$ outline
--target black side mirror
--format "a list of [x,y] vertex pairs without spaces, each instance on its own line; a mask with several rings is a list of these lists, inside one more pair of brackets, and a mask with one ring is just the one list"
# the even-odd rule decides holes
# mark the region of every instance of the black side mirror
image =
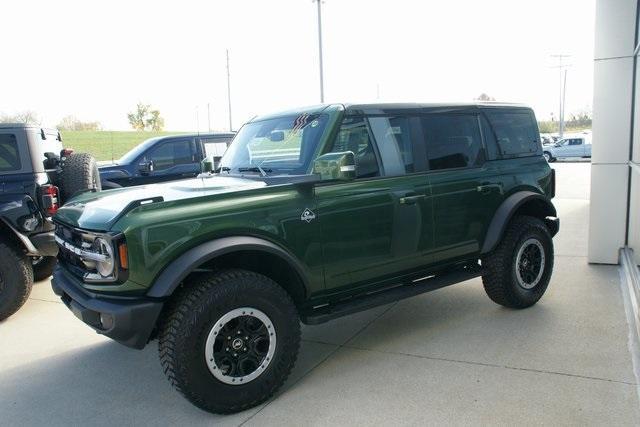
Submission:
[[276,142],[283,141],[284,139],[284,132],[282,131],[272,131],[269,137],[271,141]]
[[147,175],[152,172],[153,172],[154,169],[153,160],[147,160],[149,161],[144,161],[140,163],[139,164],[139,172],[143,175]]

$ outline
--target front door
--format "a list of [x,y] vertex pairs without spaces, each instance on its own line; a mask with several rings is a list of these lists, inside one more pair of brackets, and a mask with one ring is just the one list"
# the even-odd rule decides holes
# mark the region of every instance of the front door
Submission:
[[133,185],[161,182],[195,177],[200,172],[200,163],[193,138],[182,138],[163,141],[152,148],[138,161],[141,164],[152,162],[153,169],[148,171],[138,170],[133,180]]
[[318,216],[322,233],[326,289],[330,293],[376,286],[395,279],[428,264],[427,254],[432,245],[432,214],[431,199],[425,174],[411,174],[417,167],[413,159],[409,118],[389,117],[366,118],[362,117],[346,117],[330,151],[336,152],[351,151],[356,154],[357,179],[347,182],[329,182],[316,185]]

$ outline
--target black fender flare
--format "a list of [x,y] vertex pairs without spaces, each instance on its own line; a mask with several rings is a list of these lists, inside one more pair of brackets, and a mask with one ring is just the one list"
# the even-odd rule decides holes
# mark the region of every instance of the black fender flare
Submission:
[[[524,204],[533,200],[541,201],[544,207],[544,218],[557,216],[556,210],[549,198],[541,194],[530,191],[519,191],[506,198],[496,211],[490,224],[485,237],[481,252],[483,254],[487,253],[494,249],[499,242],[503,235],[507,225],[517,210]],[[549,225],[556,228],[550,230],[553,236],[557,233],[557,221]]]
[[250,236],[233,236],[220,238],[206,242],[188,250],[173,261],[161,272],[146,295],[155,298],[164,298],[170,296],[185,278],[199,266],[206,262],[222,255],[244,250],[257,250],[278,256],[294,268],[299,276],[305,288],[308,289],[307,278],[302,265],[294,256],[281,247],[267,240]]

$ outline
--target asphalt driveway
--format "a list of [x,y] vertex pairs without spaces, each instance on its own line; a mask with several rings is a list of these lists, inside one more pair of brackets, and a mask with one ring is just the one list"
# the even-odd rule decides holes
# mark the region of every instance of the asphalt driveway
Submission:
[[628,345],[629,334],[617,267],[588,265],[586,261],[588,220],[589,163],[557,163],[556,167],[559,185],[556,203],[561,219],[561,231],[555,240],[556,252],[555,270],[548,292],[536,306],[520,311],[505,309],[489,301],[478,279],[318,326],[304,328],[299,362],[282,392],[262,406],[231,416],[215,416],[196,409],[172,389],[160,369],[155,342],[142,351],[131,350],[96,334],[76,319],[53,294],[47,281],[36,284],[29,302],[15,315],[0,325],[0,425],[175,425],[219,424],[224,425],[283,425],[512,424],[577,424],[640,425],[638,386]]

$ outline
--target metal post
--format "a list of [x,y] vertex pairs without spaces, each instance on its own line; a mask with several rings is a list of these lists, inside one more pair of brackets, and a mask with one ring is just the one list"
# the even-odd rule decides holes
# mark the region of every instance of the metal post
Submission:
[[211,132],[210,109],[210,103],[207,103],[207,110],[208,126],[208,130],[209,134]]
[[560,72],[559,75],[560,79],[559,104],[559,124],[558,122],[559,130],[559,137],[562,138],[564,131],[564,116],[565,98],[564,94],[566,86],[566,69],[570,64],[563,64],[563,59],[572,56],[570,55],[560,54],[551,55],[552,58],[557,58],[559,62],[557,66],[552,68],[558,68]]
[[227,48],[226,53],[227,77],[228,106],[229,126],[229,131],[233,131],[232,120],[232,110],[230,82],[230,77],[229,56],[229,51]]
[[319,53],[319,66],[320,88],[320,99],[321,103],[324,103],[324,93],[323,70],[323,61],[322,38],[322,27],[321,8],[321,4],[322,0],[313,0],[317,2],[318,33]]

